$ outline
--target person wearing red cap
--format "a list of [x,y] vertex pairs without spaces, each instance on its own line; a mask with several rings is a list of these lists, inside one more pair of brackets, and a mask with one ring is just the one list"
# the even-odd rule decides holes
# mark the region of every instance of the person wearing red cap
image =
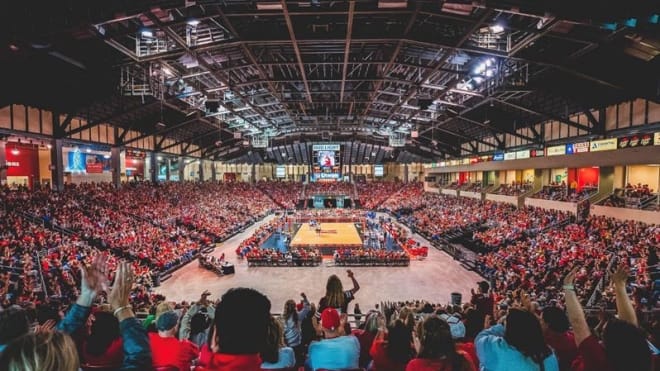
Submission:
[[344,335],[344,327],[346,320],[345,316],[340,317],[339,312],[333,308],[326,308],[321,314],[321,327],[324,335],[324,339],[320,341],[311,343],[308,352],[308,358],[306,362],[306,370],[314,371],[318,369],[353,369],[359,367],[360,346],[358,340],[352,335]]

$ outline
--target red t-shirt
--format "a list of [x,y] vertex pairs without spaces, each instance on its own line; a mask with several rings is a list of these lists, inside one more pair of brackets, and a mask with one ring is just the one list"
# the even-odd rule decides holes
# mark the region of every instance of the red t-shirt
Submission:
[[578,349],[575,343],[575,339],[573,333],[569,331],[563,333],[559,333],[548,331],[544,336],[547,343],[554,351],[559,363],[560,370],[570,370],[573,362],[578,356]]
[[163,338],[158,335],[158,333],[148,333],[152,355],[152,364],[155,366],[177,366],[182,371],[190,371],[191,361],[197,358],[199,354],[198,347],[193,343],[186,340],[180,341],[174,337]]
[[474,364],[475,368],[478,369],[479,367],[479,361],[474,343],[475,342],[469,341],[464,342],[456,342],[456,348],[459,352],[463,352]]
[[110,345],[103,354],[96,356],[97,355],[92,355],[87,352],[87,345],[86,341],[83,345],[83,355],[82,357],[85,364],[96,366],[112,366],[121,367],[123,360],[123,343],[121,338],[116,338]]
[[578,358],[573,362],[572,369],[574,371],[614,371],[608,362],[604,347],[599,342],[597,338],[592,335],[583,341],[578,347]]
[[206,344],[201,349],[199,361],[199,366],[195,368],[195,371],[257,371],[261,370],[262,361],[259,354],[248,354],[240,355],[215,353],[210,350]]
[[370,350],[370,354],[372,358],[373,363],[370,370],[375,371],[406,371],[406,363],[401,364],[394,361],[390,359],[388,355],[386,350],[386,346],[387,342],[382,339],[378,339],[373,342]]
[[376,334],[363,330],[357,329],[359,330],[353,330],[352,334],[357,338],[360,346],[360,350],[359,365],[362,367],[366,367],[370,360],[369,350],[370,350]]

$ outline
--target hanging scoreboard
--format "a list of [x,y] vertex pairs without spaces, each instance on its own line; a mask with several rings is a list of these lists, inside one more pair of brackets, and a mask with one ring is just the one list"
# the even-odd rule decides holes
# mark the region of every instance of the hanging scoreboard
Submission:
[[313,158],[312,171],[313,181],[336,181],[341,179],[341,144],[313,144],[312,147]]

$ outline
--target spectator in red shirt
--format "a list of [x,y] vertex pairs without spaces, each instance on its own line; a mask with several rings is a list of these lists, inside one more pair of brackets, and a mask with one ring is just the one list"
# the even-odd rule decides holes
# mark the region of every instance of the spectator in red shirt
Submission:
[[154,367],[171,366],[177,367],[181,371],[190,371],[191,363],[197,356],[199,351],[196,345],[187,340],[178,340],[176,336],[178,332],[178,315],[173,310],[160,314],[156,322],[156,327],[159,333],[149,333],[149,337],[152,354],[152,363]]
[[377,337],[371,346],[370,353],[373,361],[370,371],[405,371],[406,367],[408,363],[414,355],[412,344],[412,333],[402,320],[397,319],[386,331],[384,327],[384,321]]
[[376,312],[372,312],[367,315],[364,326],[364,329],[359,329],[353,330],[352,334],[357,338],[360,344],[360,358],[359,363],[360,367],[366,367],[369,363],[371,361],[370,350],[375,339],[379,332],[380,318],[383,314]]
[[113,368],[119,368],[123,360],[123,345],[120,334],[119,322],[115,316],[108,312],[102,311],[98,311],[93,314],[91,327],[89,335],[83,345],[82,358],[85,364],[95,366],[101,366]]
[[575,291],[574,283],[579,267],[575,267],[565,278],[563,286],[568,317],[574,333],[579,355],[571,368],[575,371],[626,371],[630,370],[643,371],[649,371],[653,369],[651,354],[648,344],[642,332],[639,328],[636,314],[626,291],[626,284],[628,277],[628,271],[623,265],[611,274],[615,290],[618,319],[610,319],[604,327],[602,344],[592,335],[587,323],[583,310]]
[[415,332],[413,336],[414,345],[417,352],[417,357],[409,362],[405,371],[476,371],[476,367],[466,354],[458,351],[452,338],[449,324],[436,316],[432,316],[418,324]]
[[571,365],[577,356],[578,352],[573,334],[569,329],[570,324],[564,311],[559,308],[550,306],[543,309],[541,316],[541,324],[546,342],[554,351],[559,363],[560,371],[570,370]]
[[271,304],[268,298],[256,290],[247,288],[234,288],[227,291],[222,297],[216,308],[214,320],[213,332],[210,345],[202,348],[199,361],[200,367],[197,367],[196,371],[209,370],[235,371],[256,370],[261,370],[262,360],[259,353],[265,349],[268,330],[270,323],[270,316]]

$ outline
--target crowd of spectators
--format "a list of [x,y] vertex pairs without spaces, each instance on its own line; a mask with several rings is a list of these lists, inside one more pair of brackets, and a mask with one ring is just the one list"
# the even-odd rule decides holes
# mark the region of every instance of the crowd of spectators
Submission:
[[502,195],[513,196],[519,196],[531,190],[534,183],[528,181],[524,182],[514,181],[509,184],[501,184],[493,193]]
[[564,185],[553,184],[542,187],[544,188],[530,197],[535,198],[566,202],[579,202],[587,199],[597,192],[597,188],[591,187],[584,187],[579,191],[572,189],[570,189]]
[[334,252],[333,257],[335,265],[342,266],[407,266],[410,262],[410,258],[406,252],[401,250],[369,249],[339,249]]
[[279,206],[285,209],[295,209],[298,201],[302,198],[303,184],[299,182],[288,182],[266,181],[259,181],[256,186],[272,199]]
[[361,205],[364,209],[371,210],[376,209],[403,186],[403,183],[398,182],[378,181],[373,181],[371,182],[359,182],[355,184],[357,189],[358,195]]
[[660,210],[660,204],[657,203],[659,197],[657,193],[653,193],[653,189],[649,188],[649,186],[640,184],[634,185],[628,183],[624,189],[617,189],[606,199],[601,203],[605,206],[640,209],[642,208],[653,211]]

